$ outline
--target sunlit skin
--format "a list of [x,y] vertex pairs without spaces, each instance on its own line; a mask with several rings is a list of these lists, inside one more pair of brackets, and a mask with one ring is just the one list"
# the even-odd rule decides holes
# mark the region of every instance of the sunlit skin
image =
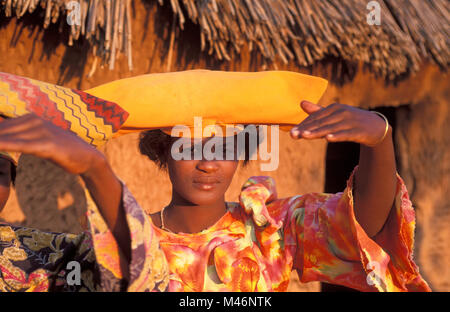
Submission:
[[[291,137],[295,140],[303,139],[308,140],[325,139],[329,142],[354,142],[360,144],[359,169],[355,175],[354,207],[356,219],[369,236],[375,236],[383,226],[393,204],[396,191],[396,169],[391,126],[384,141],[380,141],[385,131],[385,123],[383,119],[371,112],[342,104],[334,104],[324,107],[308,102],[301,102],[301,108],[310,115],[291,130]],[[49,160],[69,172],[80,175],[117,242],[125,258],[121,263],[122,273],[126,279],[129,273],[128,266],[131,255],[131,246],[129,230],[121,202],[122,194],[122,186],[103,154],[74,135],[34,115],[31,114],[0,122],[0,150],[29,154]],[[237,161],[169,160],[169,173],[173,188],[172,198],[165,217],[165,226],[175,232],[198,232],[216,222],[225,212],[224,194],[230,184],[237,167]],[[200,189],[194,183],[194,178],[213,175],[220,178],[220,182],[211,190]],[[157,189],[159,185],[149,184],[151,191]],[[153,220],[158,224],[158,218],[153,216]]]

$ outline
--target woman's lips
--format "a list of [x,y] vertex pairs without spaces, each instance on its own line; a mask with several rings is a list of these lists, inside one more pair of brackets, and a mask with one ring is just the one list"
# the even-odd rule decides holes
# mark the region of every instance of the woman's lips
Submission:
[[193,185],[197,188],[203,190],[209,190],[213,189],[216,185],[220,183],[220,181],[216,178],[211,177],[207,177],[203,178],[193,179]]

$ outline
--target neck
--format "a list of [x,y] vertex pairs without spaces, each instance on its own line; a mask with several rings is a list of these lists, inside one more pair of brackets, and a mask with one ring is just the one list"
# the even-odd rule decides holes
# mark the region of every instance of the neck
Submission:
[[182,232],[183,233],[198,233],[215,224],[226,212],[226,206],[224,198],[207,205],[200,205],[189,203],[180,199],[173,195],[171,203],[163,210],[164,225],[166,229],[176,233]]

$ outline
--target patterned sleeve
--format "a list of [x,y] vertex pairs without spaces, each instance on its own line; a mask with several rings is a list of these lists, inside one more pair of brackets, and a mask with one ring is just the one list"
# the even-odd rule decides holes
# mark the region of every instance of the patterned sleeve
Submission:
[[240,196],[240,202],[246,213],[251,215],[257,228],[255,239],[266,257],[267,265],[274,289],[286,290],[291,269],[296,269],[302,282],[320,281],[344,286],[362,291],[432,291],[419,272],[419,270],[413,259],[415,216],[404,182],[397,172],[397,190],[394,204],[382,229],[375,237],[370,238],[355,218],[353,207],[353,178],[358,166],[356,166],[347,182],[344,192],[334,194],[318,193],[311,193],[278,199],[274,180],[270,177],[261,176],[251,177],[243,186]]
[[96,260],[100,270],[101,288],[106,291],[129,291],[133,292],[142,291],[165,291],[168,286],[168,267],[167,262],[151,224],[149,217],[139,205],[134,198],[124,183],[122,183],[122,204],[125,211],[128,226],[130,231],[131,249],[131,263],[127,264],[130,274],[130,281],[125,281],[121,273],[120,264],[124,258],[112,233],[109,229],[89,194],[86,192],[88,200],[88,218],[89,226],[92,237]]
[[370,238],[355,218],[353,207],[353,196],[352,189],[354,174],[358,166],[356,166],[347,182],[347,186],[344,192],[335,194],[312,193],[293,198],[287,214],[287,223],[284,231],[287,238],[291,237],[295,247],[293,268],[297,269],[301,282],[321,281],[344,286],[363,291],[431,291],[427,283],[421,276],[418,268],[413,259],[415,215],[406,187],[401,177],[397,174],[397,189],[395,201],[387,220],[382,229],[375,237]]
[[123,205],[131,235],[132,257],[129,267],[130,273],[130,281],[125,281],[122,276],[119,264],[122,259],[117,243],[87,191],[88,205],[87,213],[90,230],[78,235],[63,233],[53,233],[22,227],[18,227],[7,224],[0,224],[0,292],[9,291],[159,291],[166,290],[168,282],[168,271],[166,261],[151,227],[151,222],[132,196],[123,183]]

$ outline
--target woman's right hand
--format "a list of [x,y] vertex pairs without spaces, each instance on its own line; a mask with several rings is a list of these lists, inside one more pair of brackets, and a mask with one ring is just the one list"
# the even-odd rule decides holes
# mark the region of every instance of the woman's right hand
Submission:
[[104,155],[71,132],[64,130],[41,118],[33,114],[28,114],[23,116],[12,119],[8,119],[0,121],[0,150],[29,154],[46,159],[56,164],[70,173],[75,174],[87,174],[96,164],[104,159]]

